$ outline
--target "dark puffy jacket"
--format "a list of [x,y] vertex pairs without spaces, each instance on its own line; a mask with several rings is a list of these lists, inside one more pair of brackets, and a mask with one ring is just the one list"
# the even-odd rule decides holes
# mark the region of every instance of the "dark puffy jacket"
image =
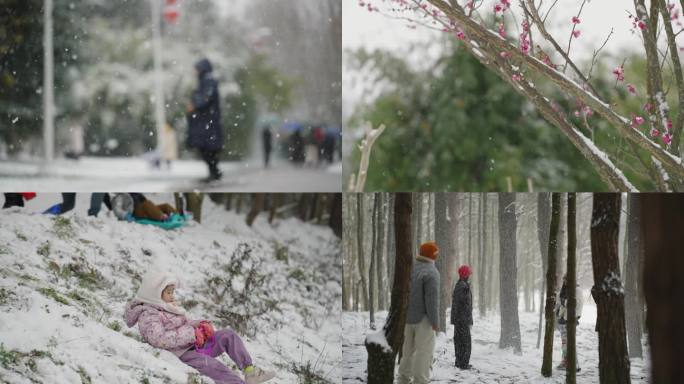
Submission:
[[191,102],[194,108],[193,112],[187,115],[189,129],[187,141],[188,146],[204,150],[219,150],[223,148],[223,134],[221,124],[220,105],[220,100],[217,81],[212,77],[212,67],[210,63],[207,59],[202,59],[194,65],[198,72],[199,82],[199,87],[193,92]]
[[473,324],[472,311],[472,294],[469,283],[467,281],[460,279],[454,287],[452,298],[451,315],[451,324],[466,324],[471,325]]

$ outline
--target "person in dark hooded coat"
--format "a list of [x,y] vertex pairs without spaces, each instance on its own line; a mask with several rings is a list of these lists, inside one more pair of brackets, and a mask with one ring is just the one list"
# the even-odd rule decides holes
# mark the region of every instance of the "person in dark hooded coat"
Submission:
[[459,276],[459,280],[455,286],[452,294],[451,323],[454,327],[455,366],[461,369],[470,369],[471,365],[469,363],[471,351],[471,337],[470,328],[473,324],[472,311],[472,293],[468,279],[472,272],[470,266],[464,265],[458,269]]
[[202,59],[195,64],[195,69],[198,76],[199,86],[192,94],[191,101],[188,105],[187,110],[188,127],[189,126],[187,142],[188,146],[198,149],[203,159],[207,163],[209,170],[209,176],[206,180],[211,181],[220,179],[222,175],[218,168],[218,157],[224,145],[220,111],[220,100],[217,81],[212,76],[212,66],[208,59]]

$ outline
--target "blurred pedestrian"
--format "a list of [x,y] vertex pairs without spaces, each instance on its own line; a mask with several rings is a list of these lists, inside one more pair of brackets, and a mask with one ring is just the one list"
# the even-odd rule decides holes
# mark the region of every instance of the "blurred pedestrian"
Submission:
[[262,137],[264,156],[264,168],[268,168],[270,160],[270,156],[272,151],[272,130],[271,126],[267,124],[264,127],[262,131]]
[[212,65],[206,58],[197,62],[194,67],[198,78],[198,88],[193,91],[191,100],[186,109],[189,128],[187,142],[188,146],[198,149],[209,170],[209,175],[204,181],[208,182],[221,179],[222,174],[218,167],[219,155],[223,147],[223,134],[221,124],[220,99],[217,81],[212,76]]

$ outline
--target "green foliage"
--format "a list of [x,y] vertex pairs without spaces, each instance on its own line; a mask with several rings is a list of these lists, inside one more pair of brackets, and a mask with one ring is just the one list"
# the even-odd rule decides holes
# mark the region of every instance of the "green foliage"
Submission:
[[14,296],[14,293],[5,289],[6,288],[0,288],[0,306],[4,306],[4,305],[8,304],[9,300],[10,300],[10,296]]
[[322,374],[317,371],[315,365],[308,361],[302,364],[298,364],[293,362],[290,368],[291,372],[297,376],[299,384],[329,384],[332,382],[324,378]]
[[11,365],[15,365],[18,361],[19,355],[16,351],[10,351],[5,349],[3,344],[0,343],[0,364],[4,367],[9,369]]
[[239,89],[238,93],[227,95],[222,106],[226,105],[226,111],[223,115],[223,127],[226,134],[225,143],[226,147],[222,154],[223,158],[227,160],[239,160],[247,156],[252,132],[256,126],[258,113],[263,110],[275,113],[281,113],[291,106],[294,82],[284,76],[276,69],[268,65],[264,57],[257,55],[251,57],[246,65],[237,69],[234,75],[234,79]]
[[[381,51],[370,53],[361,50],[353,53],[352,65],[370,77],[369,89],[379,88],[378,96],[369,104],[358,109],[350,120],[350,126],[357,127],[367,120],[375,126],[385,124],[388,128],[374,146],[369,169],[366,190],[416,190],[475,191],[506,190],[506,177],[512,177],[514,190],[527,190],[527,178],[531,178],[536,190],[604,190],[604,186],[591,166],[558,130],[541,119],[526,101],[494,73],[488,70],[454,42],[433,67],[421,70],[412,68],[398,54]],[[358,168],[359,152],[357,148],[353,154],[353,172]]]
[[84,368],[79,366],[78,373],[80,377],[81,381],[82,384],[92,384],[92,380],[91,378]]
[[22,233],[17,230],[15,233],[18,239],[22,241],[28,241],[28,238]]
[[62,216],[56,216],[53,220],[53,232],[56,234],[58,238],[63,239],[67,239],[71,238],[75,235],[75,231],[69,218]]
[[39,288],[38,291],[39,292],[45,296],[65,305],[69,305],[69,303],[67,299],[66,299],[54,290],[53,288],[49,287],[42,287],[44,288]]
[[104,277],[102,275],[97,269],[91,266],[86,261],[82,261],[77,263],[70,263],[62,267],[60,274],[64,279],[68,279],[72,277],[76,278],[80,287],[90,289],[102,288],[105,283]]
[[36,251],[37,253],[38,254],[44,257],[48,257],[50,253],[50,243],[51,242],[47,241],[46,242],[39,246]]
[[277,242],[273,242],[274,253],[275,259],[281,261],[285,262],[287,264],[289,261],[289,250],[287,246],[286,245],[282,245]]
[[306,278],[306,274],[303,270],[298,268],[293,270],[288,274],[288,278],[291,278],[300,281],[300,282],[305,280]]

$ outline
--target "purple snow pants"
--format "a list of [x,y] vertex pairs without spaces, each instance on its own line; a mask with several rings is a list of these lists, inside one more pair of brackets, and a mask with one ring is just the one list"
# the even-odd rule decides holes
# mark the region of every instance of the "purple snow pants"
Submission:
[[239,336],[234,331],[227,329],[215,331],[213,345],[211,349],[211,356],[200,353],[193,349],[189,350],[179,357],[181,361],[197,370],[203,375],[208,377],[214,380],[216,384],[245,384],[239,375],[214,358],[225,352],[238,366],[242,370],[246,367],[252,365],[252,360],[243,343]]

